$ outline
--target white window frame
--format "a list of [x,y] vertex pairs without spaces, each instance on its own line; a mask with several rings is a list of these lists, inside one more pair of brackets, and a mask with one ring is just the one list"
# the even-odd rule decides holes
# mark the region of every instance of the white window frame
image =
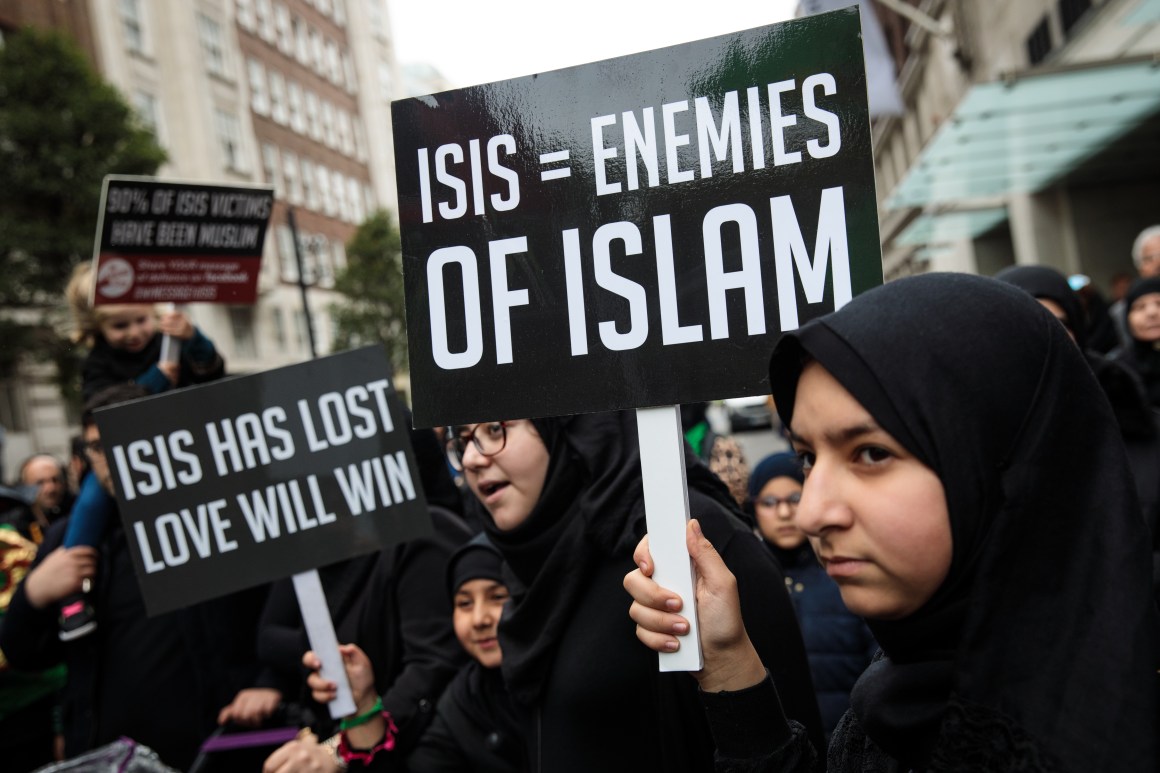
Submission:
[[290,127],[298,134],[306,134],[306,119],[303,109],[303,96],[301,87],[295,80],[287,79],[287,103]]
[[200,12],[197,15],[197,21],[200,45],[204,56],[206,70],[211,74],[221,77],[226,77],[228,70],[228,64],[224,38],[221,24],[216,20]]
[[320,201],[317,184],[317,178],[315,174],[315,165],[307,159],[303,157],[302,162],[302,180],[304,199],[304,206],[313,211],[320,211]]
[[279,2],[274,5],[275,26],[278,50],[284,55],[292,56],[294,49],[294,37],[292,29],[290,12],[284,3]]
[[261,149],[263,176],[266,183],[274,186],[275,196],[282,199],[285,195],[285,191],[282,176],[281,154],[278,148],[271,143],[263,143]]
[[323,132],[321,124],[321,110],[318,96],[312,91],[306,89],[305,99],[308,136],[313,140],[317,142],[321,142],[323,137]]
[[131,52],[144,55],[148,53],[145,13],[140,0],[120,0],[120,16],[122,32],[126,49]]
[[255,10],[259,37],[268,43],[272,44],[276,44],[276,35],[273,16],[274,14],[271,0],[256,0],[256,5]]
[[223,168],[227,170],[242,173],[247,172],[246,155],[240,120],[237,115],[219,107],[215,109],[215,120],[216,132],[220,149],[223,157]]
[[238,24],[243,28],[252,33],[256,30],[256,21],[254,13],[253,0],[235,0],[235,17]]
[[256,114],[262,116],[268,116],[270,112],[270,101],[264,64],[256,59],[250,58],[247,61],[247,68],[250,92],[250,103],[252,111]]
[[270,111],[270,118],[281,125],[287,125],[288,121],[287,103],[285,79],[281,73],[272,69],[269,73]]
[[289,150],[282,150],[283,174],[286,190],[286,200],[293,205],[300,205],[302,201],[302,188],[297,155]]

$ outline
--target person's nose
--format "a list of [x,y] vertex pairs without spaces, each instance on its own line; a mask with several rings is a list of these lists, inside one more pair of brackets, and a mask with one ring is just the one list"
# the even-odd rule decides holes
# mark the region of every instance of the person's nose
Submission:
[[473,624],[476,629],[485,629],[491,627],[494,621],[494,617],[491,609],[491,605],[486,603],[482,603],[476,605],[473,611]]
[[778,502],[776,509],[776,513],[778,518],[783,521],[789,521],[793,520],[797,509],[792,503],[784,499]]
[[474,442],[468,442],[462,454],[462,462],[465,470],[479,470],[491,464],[491,457],[485,455],[479,451]]
[[804,485],[801,499],[796,512],[796,525],[809,536],[818,537],[829,531],[848,527],[851,523],[853,511],[843,492],[842,475],[836,465],[824,461],[814,463]]

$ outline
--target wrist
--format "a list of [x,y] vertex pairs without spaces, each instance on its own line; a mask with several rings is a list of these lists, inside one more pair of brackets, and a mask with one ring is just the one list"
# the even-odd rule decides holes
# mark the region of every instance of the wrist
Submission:
[[747,635],[738,646],[719,652],[705,660],[718,664],[714,666],[707,666],[694,674],[701,689],[705,692],[732,692],[752,687],[765,680],[766,670]]

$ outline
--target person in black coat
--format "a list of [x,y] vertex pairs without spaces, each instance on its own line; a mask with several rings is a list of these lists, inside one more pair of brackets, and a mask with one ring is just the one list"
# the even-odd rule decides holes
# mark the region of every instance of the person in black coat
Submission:
[[[1084,355],[1111,406],[1124,443],[1135,482],[1141,511],[1149,530],[1153,554],[1153,583],[1156,596],[1160,601],[1160,414],[1150,403],[1140,377],[1133,368],[1134,360],[1122,351],[1111,356],[1105,356],[1088,348],[1082,308],[1063,275],[1047,266],[1018,266],[1001,271],[996,278],[1022,288],[1033,296],[1063,324]],[[1159,291],[1160,280],[1149,280]]]
[[[71,757],[126,736],[155,749],[166,764],[183,770],[193,762],[201,742],[213,729],[217,713],[236,690],[248,685],[256,674],[233,668],[236,662],[219,656],[233,651],[234,638],[253,634],[253,617],[230,599],[218,600],[147,618],[125,533],[110,496],[114,486],[91,412],[98,408],[141,396],[140,387],[125,385],[105,390],[87,404],[82,420],[92,467],[115,512],[105,525],[98,549],[90,546],[61,547],[69,520],[58,521],[47,533],[33,566],[14,594],[0,630],[0,647],[14,667],[37,671],[63,662],[68,670],[61,701],[66,755]],[[58,637],[57,602],[80,589],[86,580],[92,583],[92,596],[103,609],[100,624],[91,635],[65,643]]]
[[503,657],[497,636],[501,614],[509,595],[502,573],[502,557],[482,534],[456,552],[447,566],[448,585],[453,597],[453,618],[457,637],[472,659],[456,676],[440,699],[432,722],[407,761],[407,769],[418,773],[521,773],[528,769],[518,718],[505,686],[499,667]]
[[[456,428],[451,440],[467,482],[486,515],[486,534],[504,558],[504,579],[513,597],[499,629],[504,683],[519,714],[532,771],[703,771],[712,763],[714,744],[692,681],[681,673],[660,673],[655,657],[637,645],[624,611],[623,575],[632,565],[632,548],[644,531],[644,503],[636,422],[632,413],[598,413],[562,418],[491,422]],[[713,535],[722,556],[741,579],[742,604],[753,623],[752,638],[777,675],[786,711],[798,718],[820,744],[822,730],[797,623],[777,565],[753,536],[732,496],[685,445],[690,507]]]
[[[1148,543],[1115,419],[1083,357],[1053,317],[1021,291],[994,280],[965,275],[932,274],[895,281],[859,296],[840,310],[782,336],[769,366],[774,398],[808,472],[797,519],[851,609],[865,617],[884,651],[859,680],[827,752],[830,773],[873,770],[958,771],[1153,771],[1157,765],[1157,671],[1160,619],[1150,589]],[[699,573],[698,614],[706,664],[699,681],[720,749],[718,771],[806,771],[822,769],[801,730],[786,722],[777,705],[776,688],[744,633],[746,625],[726,570],[694,523],[687,542]],[[678,616],[664,611],[673,594],[653,583],[646,543],[635,554],[643,566],[626,577],[640,640],[655,650],[679,641]]]

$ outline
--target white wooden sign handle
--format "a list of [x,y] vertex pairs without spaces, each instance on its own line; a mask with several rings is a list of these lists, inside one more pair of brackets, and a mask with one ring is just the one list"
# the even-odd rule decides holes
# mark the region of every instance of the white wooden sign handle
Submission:
[[703,667],[695,600],[695,573],[688,553],[685,536],[690,513],[684,457],[684,447],[679,405],[636,409],[649,547],[655,568],[653,578],[658,584],[677,593],[684,602],[682,614],[690,623],[690,632],[681,638],[681,647],[676,653],[659,653],[659,671],[700,671]]
[[321,676],[337,684],[337,697],[329,703],[330,716],[335,720],[355,713],[357,709],[338,647],[338,643],[319,574],[316,569],[292,575],[293,582],[311,649],[316,653],[322,662]]
[[[175,363],[180,362],[181,345],[181,341],[167,334],[164,334],[162,340],[159,358],[160,362],[171,362]],[[167,313],[179,310],[184,310],[184,307],[179,308],[176,304],[172,303],[163,304],[163,311]]]

